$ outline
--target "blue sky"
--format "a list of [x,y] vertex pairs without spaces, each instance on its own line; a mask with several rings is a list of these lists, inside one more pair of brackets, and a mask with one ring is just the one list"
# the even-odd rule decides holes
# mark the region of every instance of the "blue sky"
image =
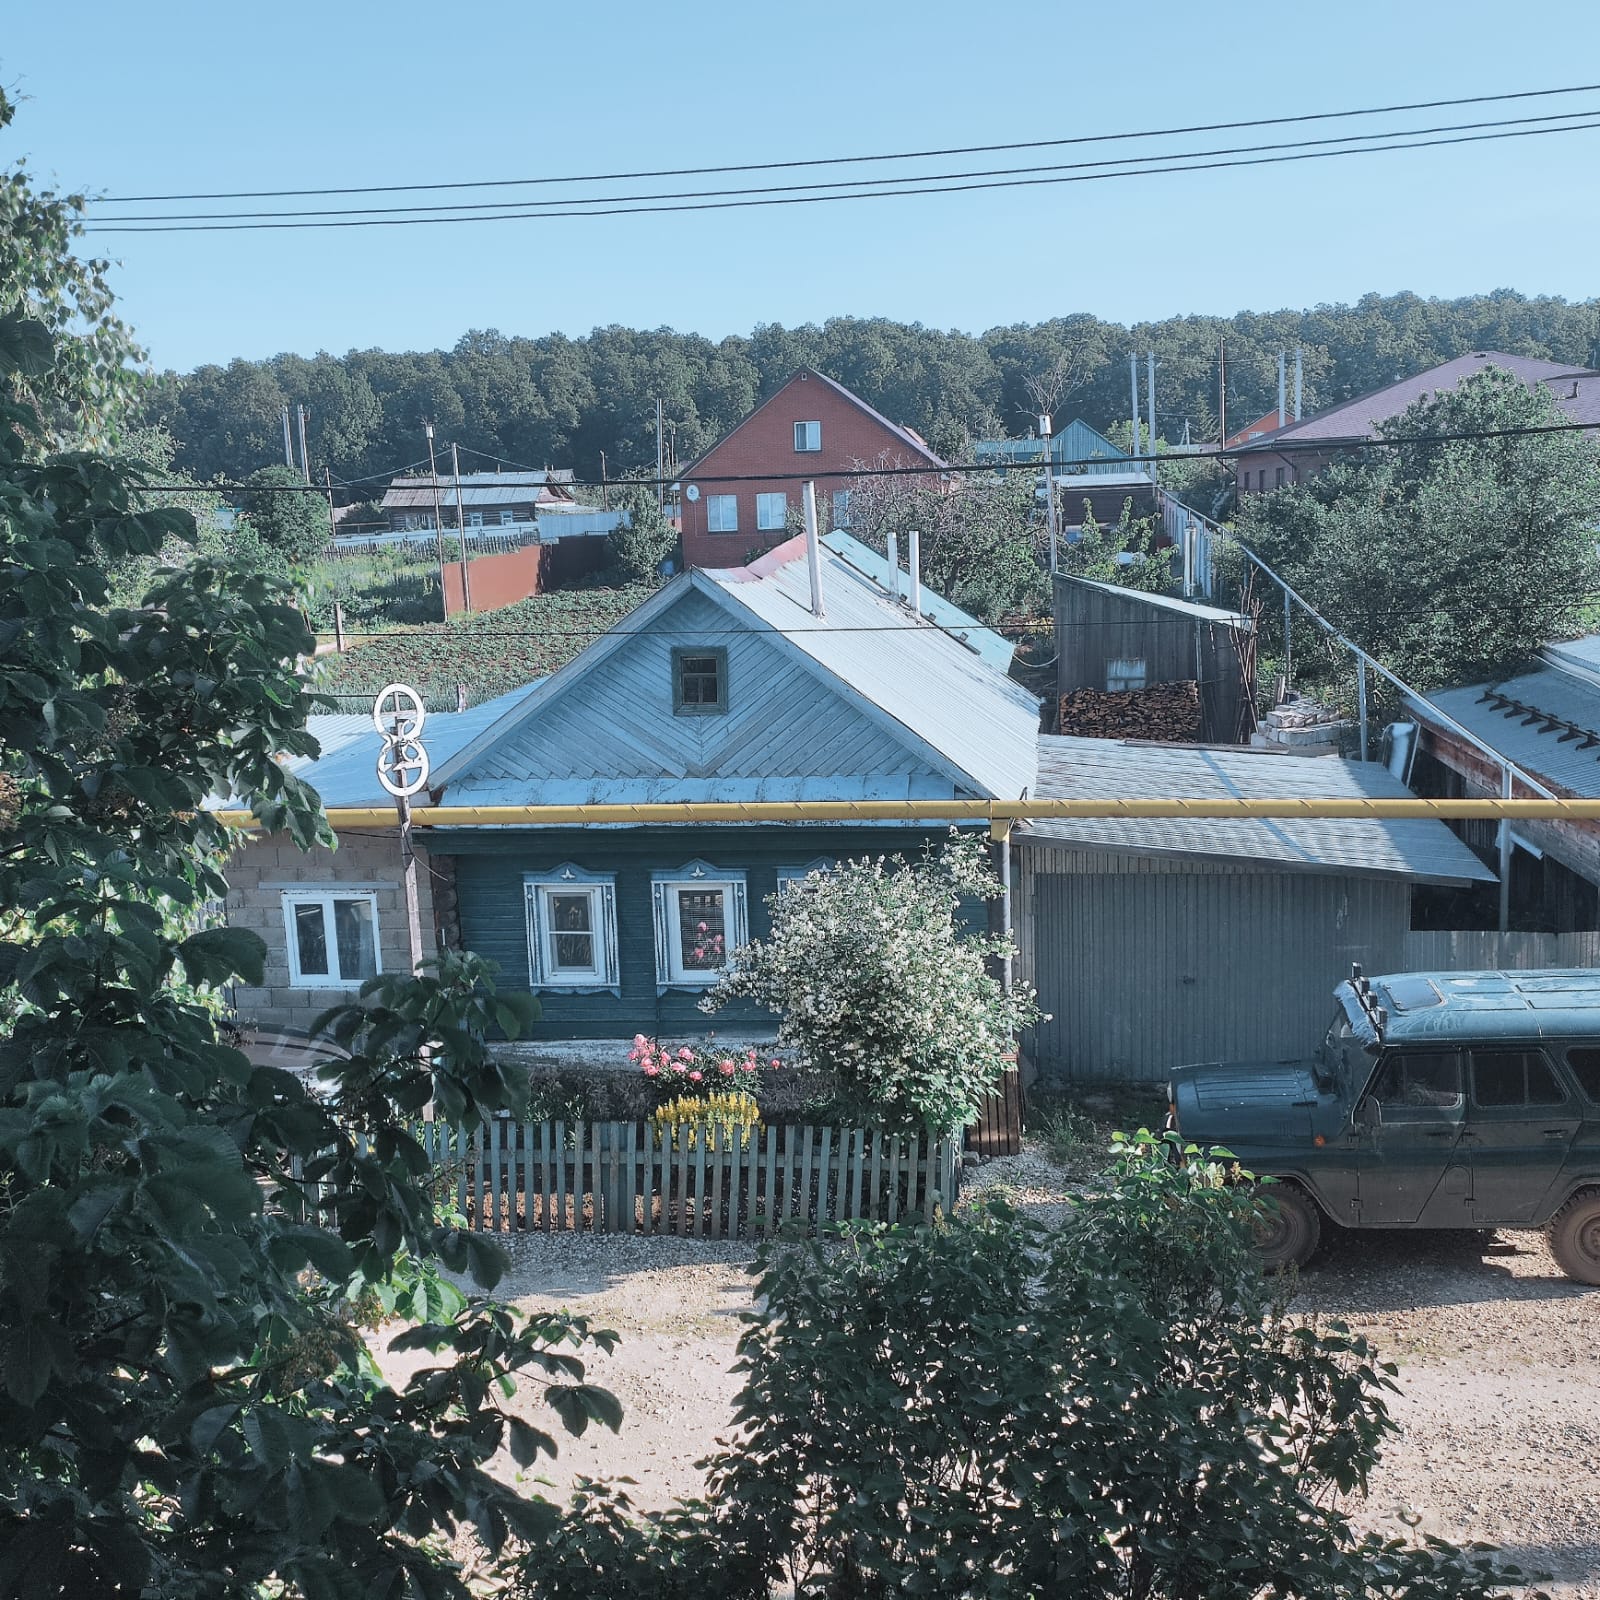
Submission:
[[[1590,0],[1550,0],[1525,10],[1471,1],[1326,7],[1068,6],[998,13],[931,0],[917,7],[835,1],[592,5],[280,3],[265,5],[87,3],[13,6],[0,47],[0,82],[25,101],[0,146],[0,164],[25,154],[38,175],[112,194],[419,182],[698,165],[1047,138],[1600,81],[1600,9]],[[1599,293],[1600,207],[1593,204],[1600,131],[1548,138],[1191,176],[768,210],[426,228],[102,237],[124,309],[161,367],[299,351],[450,346],[469,327],[532,335],[618,323],[721,335],[842,315],[881,315],[970,330],[1084,310],[1118,321],[1299,306],[1403,289],[1444,296],[1504,286],[1577,298]],[[1419,124],[1538,113],[1537,104],[1409,116]],[[1073,159],[1072,153],[978,161]]]

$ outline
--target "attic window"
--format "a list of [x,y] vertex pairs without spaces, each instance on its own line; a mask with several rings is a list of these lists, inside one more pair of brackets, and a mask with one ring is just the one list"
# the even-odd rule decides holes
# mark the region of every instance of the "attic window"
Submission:
[[696,648],[685,647],[672,650],[674,713],[680,715],[721,714],[728,710],[727,651],[721,647]]
[[798,421],[793,424],[794,442],[795,453],[812,453],[821,451],[821,424],[817,419],[808,421]]

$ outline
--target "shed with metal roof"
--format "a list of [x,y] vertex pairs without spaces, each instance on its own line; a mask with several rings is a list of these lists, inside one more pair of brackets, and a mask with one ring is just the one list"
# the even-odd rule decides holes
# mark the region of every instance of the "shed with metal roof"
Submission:
[[[1041,1074],[1078,1079],[1161,1079],[1173,1066],[1206,1059],[1277,1059],[1310,1053],[1331,1015],[1333,987],[1357,960],[1370,971],[1402,970],[1414,886],[1492,881],[1492,875],[1443,823],[1429,821],[1076,819],[1035,823],[1014,833],[1019,969],[1049,1015],[1028,1040],[1028,1052]],[[1382,765],[1233,748],[1131,744],[1108,740],[1047,737],[1040,741],[1038,794],[1045,798],[1402,797],[1409,792]]]

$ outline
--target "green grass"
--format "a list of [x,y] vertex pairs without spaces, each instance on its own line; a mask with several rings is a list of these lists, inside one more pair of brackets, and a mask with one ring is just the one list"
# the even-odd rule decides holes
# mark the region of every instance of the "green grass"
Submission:
[[1095,1084],[1036,1084],[1027,1092],[1024,1132],[1042,1143],[1049,1158],[1076,1178],[1088,1178],[1104,1169],[1113,1132],[1159,1127],[1166,1109],[1159,1087],[1146,1084],[1099,1083]]
[[327,679],[318,686],[339,694],[373,693],[391,681],[406,681],[424,693],[430,706],[454,708],[456,683],[467,685],[470,703],[476,704],[555,671],[616,624],[654,591],[644,585],[556,590],[489,612],[455,618],[446,623],[382,633],[327,661]]

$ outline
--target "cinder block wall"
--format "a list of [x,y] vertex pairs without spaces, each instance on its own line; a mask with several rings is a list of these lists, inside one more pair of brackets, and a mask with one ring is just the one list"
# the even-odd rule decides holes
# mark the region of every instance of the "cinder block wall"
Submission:
[[[380,966],[384,972],[404,972],[410,965],[397,832],[341,836],[339,849],[303,851],[286,836],[253,837],[240,848],[227,867],[227,923],[256,932],[268,947],[262,986],[237,985],[234,994],[239,1021],[249,1030],[302,1032],[319,1012],[352,996],[354,990],[291,987],[283,890],[339,886],[372,890],[376,896]],[[435,864],[418,844],[418,880],[424,952],[430,955],[437,949],[434,897],[435,867],[446,868],[449,859]],[[453,894],[439,898],[453,905]]]

